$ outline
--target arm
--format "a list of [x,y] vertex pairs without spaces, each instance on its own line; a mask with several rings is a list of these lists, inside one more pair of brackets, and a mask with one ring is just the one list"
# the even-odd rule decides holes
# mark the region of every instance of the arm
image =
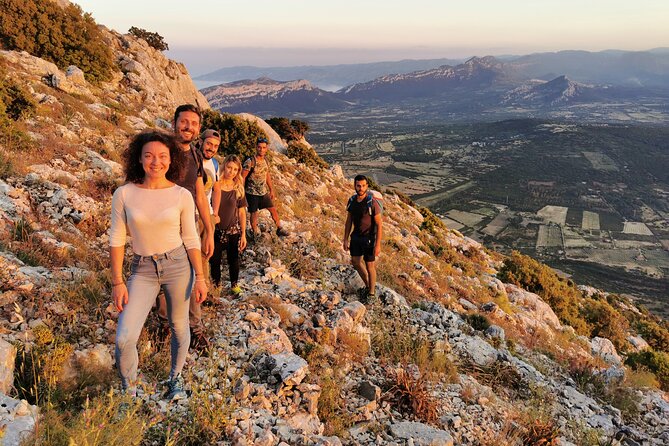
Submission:
[[196,183],[196,203],[197,208],[205,227],[204,243],[202,247],[202,252],[207,260],[213,254],[214,240],[213,227],[210,218],[205,217],[210,215],[209,207],[206,200],[206,195],[204,191],[204,186],[202,177],[198,177]]
[[350,212],[347,212],[347,217],[345,225],[345,230],[343,240],[343,249],[346,251],[350,250],[349,249],[349,238],[351,231],[352,221],[352,217]]
[[266,183],[268,187],[270,196],[270,197],[273,201],[275,198],[274,190],[270,174],[269,169],[268,169],[266,177]]
[[195,298],[197,303],[201,303],[206,299],[207,293],[207,288],[206,281],[202,267],[202,263],[200,250],[196,248],[186,250],[191,264],[195,271],[195,280],[193,290],[193,295]]
[[200,240],[193,217],[194,213],[194,204],[190,193],[182,188],[181,225],[181,237],[187,252],[192,267],[195,271],[195,281],[193,290],[196,301],[200,303],[206,298],[207,292],[207,288],[202,265],[200,246]]
[[119,312],[123,312],[123,306],[128,304],[128,291],[122,275],[122,270],[125,246],[112,246],[110,248],[111,268],[112,298],[116,308]]
[[212,194],[212,210],[216,224],[220,222],[219,212],[221,197],[221,189],[220,184],[217,180],[213,185]]
[[246,207],[240,207],[238,213],[241,230],[241,235],[239,245],[239,250],[242,251],[246,248],[247,244],[246,233]]
[[112,299],[118,312],[122,312],[123,308],[128,302],[128,293],[127,288],[123,279],[122,271],[126,238],[126,221],[125,202],[122,188],[118,188],[112,196],[111,215],[110,238],[110,261],[112,292]]
[[382,214],[375,214],[374,219],[376,227],[376,238],[375,242],[374,255],[377,256],[380,254],[382,235],[383,230],[382,227]]

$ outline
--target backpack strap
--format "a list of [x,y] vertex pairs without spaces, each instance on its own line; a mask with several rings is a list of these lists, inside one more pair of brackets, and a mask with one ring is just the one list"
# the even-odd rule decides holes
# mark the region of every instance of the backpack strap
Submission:
[[374,201],[374,196],[372,192],[368,191],[367,194],[367,201],[366,199],[369,214],[370,216],[374,216],[374,205],[373,207]]
[[351,206],[356,198],[358,196],[355,194],[353,194],[349,199],[346,206],[346,210],[349,211],[350,211]]
[[218,181],[219,177],[219,161],[214,157],[211,158],[211,159],[215,169],[215,177],[216,175],[215,181]]

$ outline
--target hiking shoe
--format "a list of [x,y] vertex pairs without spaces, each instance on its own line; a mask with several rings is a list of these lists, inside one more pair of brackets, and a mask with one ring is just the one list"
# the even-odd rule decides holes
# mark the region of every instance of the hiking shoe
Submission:
[[232,295],[236,296],[240,296],[242,293],[243,292],[240,286],[236,284],[235,285],[231,287],[230,291]]
[[187,394],[184,388],[185,386],[183,378],[180,373],[177,376],[167,382],[167,387],[166,400],[174,401],[187,398]]
[[289,235],[289,232],[285,229],[282,227],[278,227],[276,231],[277,236],[284,237]]
[[195,330],[191,327],[191,333],[190,348],[197,351],[201,354],[206,354],[212,345],[203,330]]

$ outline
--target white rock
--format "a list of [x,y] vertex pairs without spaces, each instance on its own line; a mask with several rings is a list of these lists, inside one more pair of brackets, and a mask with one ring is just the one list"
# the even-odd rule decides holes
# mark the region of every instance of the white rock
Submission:
[[618,365],[622,364],[622,359],[618,354],[615,347],[612,342],[608,339],[599,337],[594,337],[590,342],[592,354],[599,356],[607,362],[614,365]]
[[308,363],[301,357],[292,353],[273,354],[272,357],[276,362],[276,369],[273,374],[279,374],[284,384],[290,386],[299,385],[307,374],[308,370]]
[[0,425],[4,430],[1,438],[3,446],[18,446],[22,444],[22,440],[34,431],[36,422],[38,415],[38,407],[29,405],[25,400],[19,400],[11,398],[0,392]]
[[7,394],[12,389],[14,376],[13,376],[17,350],[13,345],[1,338],[0,339],[0,393]]
[[410,422],[406,421],[390,425],[390,432],[394,437],[408,441],[413,440],[414,444],[418,446],[453,446],[453,440],[451,436],[447,431],[434,428],[425,424],[416,422]]

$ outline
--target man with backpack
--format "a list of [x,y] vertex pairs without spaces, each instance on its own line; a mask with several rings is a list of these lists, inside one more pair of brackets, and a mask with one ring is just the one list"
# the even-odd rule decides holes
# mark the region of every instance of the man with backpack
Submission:
[[266,158],[269,147],[268,140],[262,137],[257,139],[256,154],[252,157],[248,158],[243,165],[242,175],[245,181],[245,191],[247,199],[252,231],[251,240],[256,241],[260,233],[258,225],[258,211],[261,209],[267,209],[271,216],[277,227],[276,234],[282,237],[290,234],[281,225],[278,213],[273,203],[275,197],[274,190],[269,171],[269,164]]
[[[199,108],[191,104],[183,104],[176,108],[173,121],[173,130],[184,153],[182,177],[177,181],[178,185],[185,188],[191,192],[197,212],[200,216],[211,216],[211,209],[207,202],[204,183],[206,174],[203,165],[203,157],[194,144],[200,135],[201,115]],[[205,351],[209,348],[210,343],[206,336],[202,322],[202,315],[201,304],[191,297],[189,307],[189,322],[191,333],[191,347],[200,351]],[[210,218],[205,218],[201,220],[205,230],[202,234],[202,256],[204,263],[212,256],[214,248],[214,226]],[[158,297],[158,314],[162,322],[162,327],[158,337],[162,338],[167,335],[167,305],[165,297],[162,293]],[[203,277],[197,280],[207,280]],[[193,215],[194,220],[197,215]]]
[[[202,162],[203,168],[205,174],[203,179],[205,196],[209,207],[209,218],[213,227],[216,225],[216,217],[213,212],[212,203],[212,195],[217,189],[219,194],[221,190],[214,187],[217,183],[219,178],[219,163],[215,156],[217,154],[221,139],[220,133],[216,130],[212,129],[207,129],[200,135],[199,146],[199,153],[203,158]],[[201,214],[198,223],[198,228],[200,232],[201,242],[204,243],[204,238],[206,234],[204,219]],[[203,269],[208,286],[210,283],[209,261],[203,257]]]
[[365,288],[361,290],[360,295],[363,304],[375,299],[376,271],[375,261],[380,253],[382,234],[382,216],[383,208],[380,193],[368,189],[368,179],[363,175],[357,175],[354,179],[355,194],[347,202],[347,216],[343,241],[343,249],[349,251],[351,256],[351,262],[365,284]]

